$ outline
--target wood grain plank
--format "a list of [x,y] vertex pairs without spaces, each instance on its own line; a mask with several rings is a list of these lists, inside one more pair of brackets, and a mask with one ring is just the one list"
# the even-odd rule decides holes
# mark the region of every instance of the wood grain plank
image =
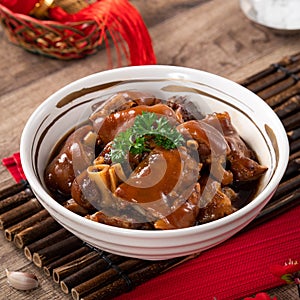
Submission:
[[131,3],[135,6],[142,16],[144,21],[148,28],[150,28],[162,22],[179,14],[181,14],[198,6],[207,2],[211,1],[213,0],[189,0],[191,1],[181,0],[164,1],[158,0],[149,1],[141,0],[132,0]]
[[0,47],[2,50],[0,64],[1,75],[0,88],[1,94],[12,92],[37,80],[41,80],[45,76],[54,72],[62,68],[67,65],[71,65],[75,62],[66,62],[31,53],[9,42],[4,32],[2,27],[0,27]]
[[[152,37],[154,41],[154,47],[158,60],[158,64],[169,64],[190,67],[207,71],[233,79],[240,78],[247,74],[251,74],[258,69],[245,72],[246,68],[254,62],[257,62],[255,68],[263,69],[265,65],[258,65],[260,59],[271,54],[278,49],[278,45],[284,45],[281,49],[281,57],[288,53],[297,52],[300,48],[300,35],[295,36],[287,35],[277,35],[267,29],[254,25],[243,15],[238,5],[238,1],[226,1],[226,5],[222,0],[214,0],[216,1],[206,3],[182,14],[177,15],[169,19],[151,30]],[[243,72],[239,70],[243,67]],[[284,47],[286,51],[282,50]]]

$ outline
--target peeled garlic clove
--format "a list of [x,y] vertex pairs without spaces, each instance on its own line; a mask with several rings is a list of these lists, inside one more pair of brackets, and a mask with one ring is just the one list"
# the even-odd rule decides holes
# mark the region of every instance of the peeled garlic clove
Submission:
[[8,280],[9,284],[16,289],[21,290],[30,290],[38,287],[38,281],[37,277],[34,274],[23,272],[8,271],[6,268],[6,273]]

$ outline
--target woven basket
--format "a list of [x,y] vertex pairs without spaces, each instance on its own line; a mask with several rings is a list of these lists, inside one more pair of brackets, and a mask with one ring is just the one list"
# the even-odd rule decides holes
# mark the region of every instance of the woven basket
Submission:
[[58,23],[60,22],[39,20],[26,15],[14,13],[4,6],[0,4],[0,21],[4,28],[9,40],[13,43],[22,47],[29,51],[36,53],[41,54],[60,59],[67,60],[81,58],[96,52],[102,41],[100,40],[101,32],[105,29],[100,27],[94,20],[80,22]]

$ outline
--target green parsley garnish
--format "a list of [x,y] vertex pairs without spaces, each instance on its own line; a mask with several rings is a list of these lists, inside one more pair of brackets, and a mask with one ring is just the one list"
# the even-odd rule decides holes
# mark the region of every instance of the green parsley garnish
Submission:
[[142,115],[136,116],[133,126],[125,131],[120,133],[114,138],[110,152],[111,158],[114,163],[123,162],[129,152],[132,154],[141,154],[145,152],[149,152],[150,150],[147,145],[147,141],[151,139],[158,145],[168,150],[170,149],[174,149],[182,144],[184,140],[182,135],[175,128],[171,126],[167,118],[163,116],[158,118],[155,113],[147,112],[142,112]]

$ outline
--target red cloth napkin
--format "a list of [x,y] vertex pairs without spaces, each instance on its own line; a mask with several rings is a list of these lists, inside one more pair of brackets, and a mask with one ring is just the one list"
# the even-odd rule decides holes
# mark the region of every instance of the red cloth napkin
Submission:
[[272,275],[269,270],[269,267],[274,264],[283,264],[290,258],[295,259],[299,261],[300,255],[300,233],[299,226],[300,206],[295,208],[270,221],[244,233],[239,234],[223,243],[213,248],[202,253],[199,257],[187,262],[160,276],[138,287],[131,292],[118,297],[118,300],[173,299],[196,300],[230,300],[239,299],[283,284],[283,282]]
[[[268,222],[246,232],[238,234],[221,244],[204,252],[200,256],[185,263],[137,287],[132,291],[117,298],[119,300],[165,300],[169,299],[196,300],[235,300],[282,285],[282,281],[271,274],[269,269],[272,264],[284,264],[289,258],[300,261],[300,234],[299,225],[300,205]],[[15,153],[13,157],[4,159],[3,163],[18,183],[25,178],[21,167],[19,155]]]
[[21,165],[20,154],[21,153],[15,153],[10,157],[4,158],[2,159],[2,163],[8,170],[17,183],[21,182],[22,180],[26,180],[26,178]]

